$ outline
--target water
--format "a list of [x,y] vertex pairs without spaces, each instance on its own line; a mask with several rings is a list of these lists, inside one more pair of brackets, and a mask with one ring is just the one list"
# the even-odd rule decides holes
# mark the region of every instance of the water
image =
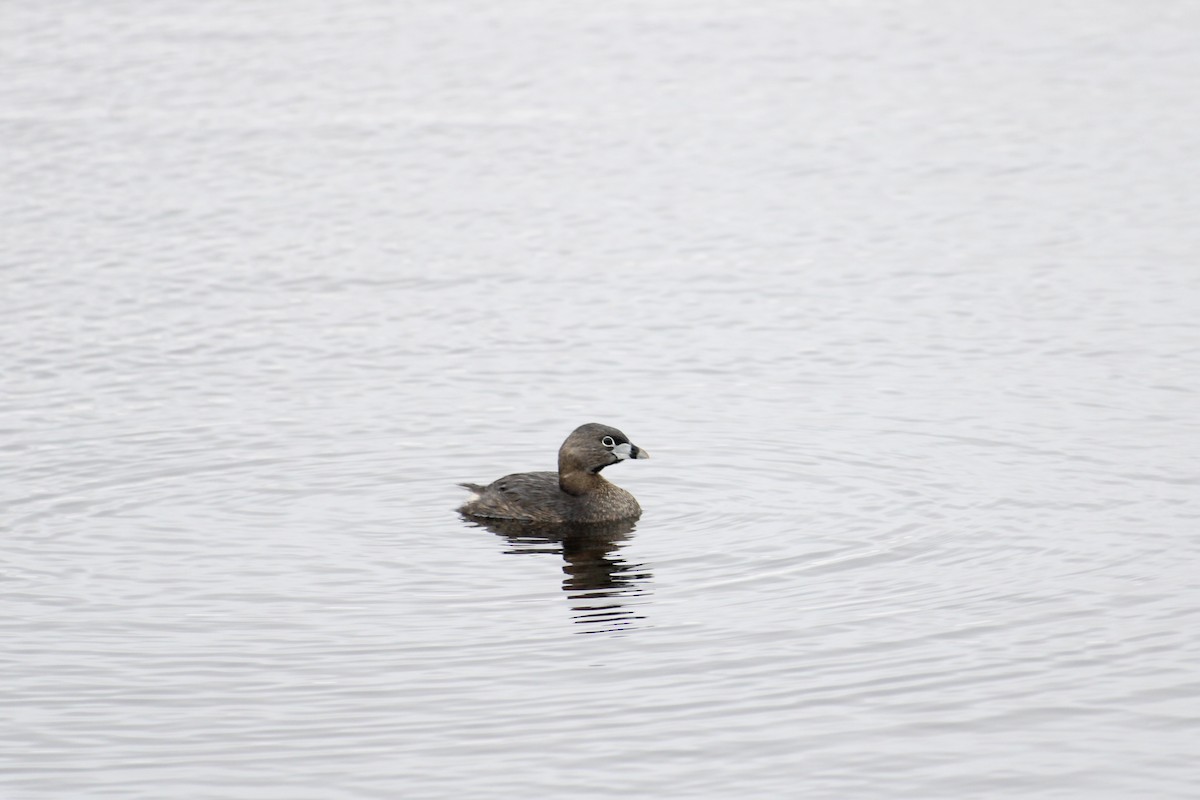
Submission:
[[[571,6],[534,0],[512,4],[128,3],[14,5],[0,22],[0,216],[0,529],[1,533],[0,792],[5,797],[781,797],[1194,797],[1200,741],[1200,272],[1197,8],[1189,3],[759,4],[746,11],[708,0]],[[643,519],[584,540],[476,527],[456,517],[457,483],[548,467],[567,432],[591,419],[619,426],[654,457],[609,471],[642,502]]]

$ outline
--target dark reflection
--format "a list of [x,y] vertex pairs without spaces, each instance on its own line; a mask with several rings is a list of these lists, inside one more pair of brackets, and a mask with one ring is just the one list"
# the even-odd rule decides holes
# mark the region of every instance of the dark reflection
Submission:
[[632,521],[585,525],[538,525],[507,520],[485,520],[463,516],[470,522],[491,531],[504,539],[511,546],[504,552],[517,555],[552,554],[563,556],[565,577],[562,586],[572,603],[573,621],[581,626],[580,633],[626,631],[636,627],[645,618],[622,603],[622,599],[648,594],[650,573],[645,565],[630,563],[618,555],[637,525]]

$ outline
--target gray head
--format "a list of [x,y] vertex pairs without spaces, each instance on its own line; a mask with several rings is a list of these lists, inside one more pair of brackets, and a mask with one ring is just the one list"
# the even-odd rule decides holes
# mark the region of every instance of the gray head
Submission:
[[643,450],[631,443],[626,435],[616,428],[597,423],[589,423],[576,428],[564,442],[559,451],[559,471],[561,476],[571,472],[598,473],[608,466],[627,459],[646,459],[650,456]]

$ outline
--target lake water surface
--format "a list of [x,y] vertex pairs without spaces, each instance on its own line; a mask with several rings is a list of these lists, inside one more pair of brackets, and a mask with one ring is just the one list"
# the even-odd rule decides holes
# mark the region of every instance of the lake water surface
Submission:
[[[0,635],[0,795],[6,798],[1195,797],[1200,780],[1200,254],[1200,7],[1186,2],[759,3],[748,9],[715,0],[602,3],[171,2],[65,0],[8,7],[0,24]],[[605,472],[642,502],[641,520],[579,539],[475,526],[456,515],[461,482],[550,467],[571,429],[592,420],[618,426],[653,456]]]

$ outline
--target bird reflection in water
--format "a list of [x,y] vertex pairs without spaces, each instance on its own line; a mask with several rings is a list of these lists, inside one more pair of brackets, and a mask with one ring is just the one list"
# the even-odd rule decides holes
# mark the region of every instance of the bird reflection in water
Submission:
[[618,554],[636,527],[635,521],[628,521],[583,525],[540,525],[508,520],[485,520],[467,517],[474,525],[486,528],[504,539],[510,546],[506,553],[519,555],[534,554],[554,554],[562,556],[564,577],[562,588],[572,603],[573,621],[581,626],[577,633],[621,632],[636,628],[645,618],[623,603],[622,599],[648,594],[648,578],[653,577],[644,564],[630,564]]

